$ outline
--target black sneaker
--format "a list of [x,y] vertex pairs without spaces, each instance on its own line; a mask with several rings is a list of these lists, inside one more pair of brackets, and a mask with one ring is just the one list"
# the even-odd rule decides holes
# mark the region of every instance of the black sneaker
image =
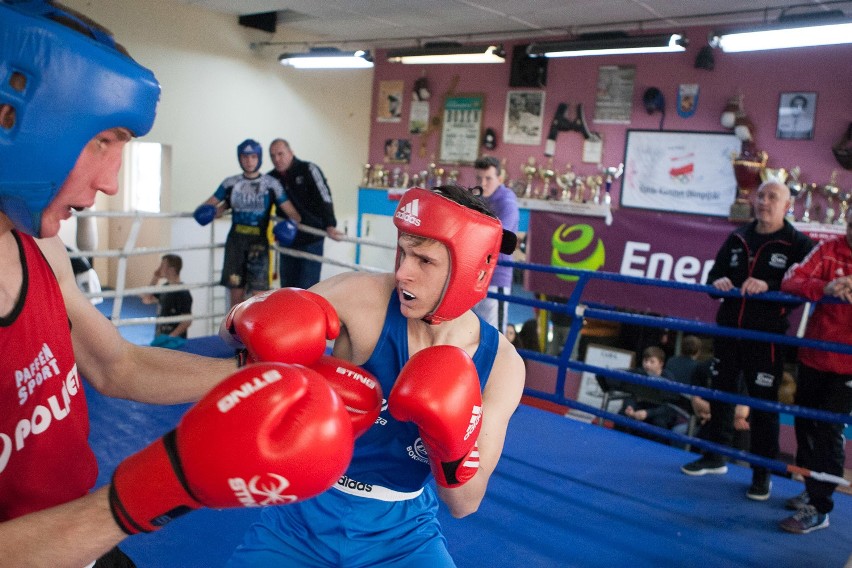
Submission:
[[785,503],[785,507],[789,510],[799,510],[810,504],[809,496],[806,490],[800,494],[791,498],[787,499]]
[[702,457],[681,467],[681,471],[687,475],[696,476],[701,476],[709,474],[727,474],[728,468],[723,458],[707,456]]
[[747,498],[757,501],[765,501],[770,498],[772,484],[771,480],[771,476],[768,471],[754,470],[752,482],[750,487],[746,494]]

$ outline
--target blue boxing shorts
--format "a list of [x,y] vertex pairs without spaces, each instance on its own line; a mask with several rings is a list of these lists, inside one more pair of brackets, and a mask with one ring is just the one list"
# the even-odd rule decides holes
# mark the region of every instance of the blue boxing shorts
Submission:
[[360,496],[357,491],[345,492],[335,486],[315,498],[297,504],[264,508],[260,521],[251,526],[228,563],[229,568],[253,568],[279,566],[369,568],[375,567],[400,568],[455,568],[437,518],[438,499],[431,485],[427,485],[420,493],[402,494],[381,488],[388,498],[401,499],[392,501]]

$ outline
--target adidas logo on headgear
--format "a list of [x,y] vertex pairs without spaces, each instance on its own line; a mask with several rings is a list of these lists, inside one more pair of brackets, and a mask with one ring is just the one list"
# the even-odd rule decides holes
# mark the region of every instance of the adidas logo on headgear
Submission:
[[396,212],[395,217],[407,223],[417,226],[421,226],[421,221],[419,217],[419,199],[414,199],[400,210]]

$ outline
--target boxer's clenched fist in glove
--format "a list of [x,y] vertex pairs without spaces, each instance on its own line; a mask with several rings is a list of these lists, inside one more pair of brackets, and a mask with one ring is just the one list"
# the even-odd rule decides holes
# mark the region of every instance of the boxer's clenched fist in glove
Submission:
[[383,399],[382,389],[377,379],[367,371],[347,361],[329,356],[323,356],[315,363],[309,367],[320,373],[341,398],[351,418],[355,438],[357,438],[373,425],[380,414]]
[[245,367],[222,381],[185,414],[176,428],[138,453],[120,463],[113,476],[110,492],[110,506],[117,523],[128,534],[156,530],[176,517],[203,506],[221,508],[288,504],[310,498],[330,488],[345,471],[352,457],[354,439],[350,418],[340,398],[321,375],[305,367],[275,363],[261,363]]
[[429,459],[431,468],[437,483],[445,487],[456,487],[465,483],[478,472],[479,459],[476,443],[481,426],[482,402],[479,378],[474,363],[464,350],[457,347],[444,345],[426,348],[412,356],[402,369],[388,399],[388,409],[396,420],[413,422],[417,425]]
[[267,361],[310,365],[322,356],[326,348],[326,340],[336,338],[340,330],[340,323],[336,312],[331,304],[322,296],[306,290],[295,288],[284,288],[257,295],[233,307],[220,327],[220,337],[234,347],[246,347],[249,362]]

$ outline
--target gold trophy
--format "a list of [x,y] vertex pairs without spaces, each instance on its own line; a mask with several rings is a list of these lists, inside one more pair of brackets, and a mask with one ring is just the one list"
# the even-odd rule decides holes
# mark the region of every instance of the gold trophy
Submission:
[[538,172],[543,182],[541,194],[537,196],[544,199],[550,198],[551,188],[551,180],[557,175],[553,167],[553,159],[552,157],[548,159],[547,167],[539,168]]
[[575,188],[574,201],[577,203],[584,203],[586,200],[586,186],[585,182],[583,178],[578,175],[575,180]]
[[533,191],[532,183],[538,170],[535,158],[531,156],[527,159],[527,163],[521,166],[521,170],[526,179],[526,186],[523,193],[523,198],[528,198],[532,195]]
[[847,193],[842,195],[839,207],[839,214],[835,224],[841,225],[845,225],[847,222],[847,214],[849,206],[849,202],[852,197],[852,193]]
[[810,216],[813,203],[813,191],[817,184],[812,183],[810,184],[805,184],[804,188],[805,198],[804,208],[802,217],[800,222],[807,223],[811,222]]
[[385,187],[384,182],[384,166],[381,164],[376,164],[371,170],[369,186],[372,187]]
[[444,180],[445,168],[441,167],[436,167],[434,170],[434,187],[441,186],[444,184]]
[[568,201],[571,199],[571,188],[574,186],[576,175],[572,170],[572,164],[566,164],[566,172],[556,176],[555,180],[557,185],[562,191],[558,198],[559,200]]
[[[835,221],[834,217],[835,213],[834,204],[840,194],[840,188],[836,186],[837,170],[833,170],[829,184],[828,184],[821,188],[823,193],[826,197],[827,205],[823,222],[825,224],[831,224]],[[840,220],[844,219],[841,215]]]
[[740,155],[731,157],[737,186],[737,196],[729,211],[729,220],[740,222],[749,221],[752,217],[752,206],[749,194],[760,186],[761,180],[761,171],[765,168],[768,157],[766,151],[756,151],[751,143],[743,143],[743,148]]
[[371,181],[371,164],[367,163],[362,166],[362,174],[361,187],[368,187]]
[[601,187],[603,183],[603,178],[599,176],[588,175],[585,183],[589,186],[591,193],[591,202],[597,205],[601,203]]
[[789,177],[786,183],[791,195],[790,205],[785,218],[790,222],[796,221],[794,208],[796,199],[801,193],[803,189],[803,185],[800,181],[799,178],[801,170],[799,166],[795,166],[790,171]]

